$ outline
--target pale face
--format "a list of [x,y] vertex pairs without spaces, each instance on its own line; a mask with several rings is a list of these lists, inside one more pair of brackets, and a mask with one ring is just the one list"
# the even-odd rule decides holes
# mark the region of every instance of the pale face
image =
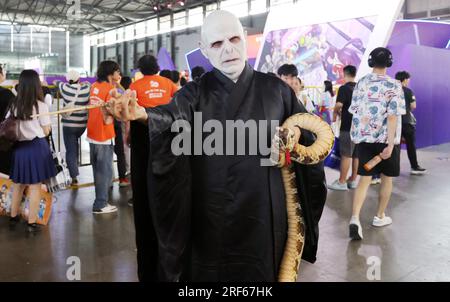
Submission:
[[247,52],[245,36],[242,26],[237,18],[230,13],[223,11],[215,11],[206,18],[202,30],[202,40],[200,45],[203,54],[208,58],[212,65],[232,80],[236,81],[244,69],[247,58]]

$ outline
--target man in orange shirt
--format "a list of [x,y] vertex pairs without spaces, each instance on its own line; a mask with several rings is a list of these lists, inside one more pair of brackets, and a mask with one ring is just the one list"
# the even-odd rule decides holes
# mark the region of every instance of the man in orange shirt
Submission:
[[[131,180],[133,192],[133,201],[136,236],[137,255],[138,265],[138,274],[140,281],[156,281],[157,277],[158,245],[149,204],[147,185],[148,174],[147,173],[149,151],[149,132],[147,126],[137,121],[130,122],[131,152]],[[138,67],[144,77],[131,84],[129,89],[136,92],[138,104],[146,108],[162,105],[169,103],[177,88],[171,80],[157,75],[159,68],[156,57],[149,55],[145,55],[138,60]]]
[[[113,162],[114,140],[115,134],[113,120],[111,117],[104,119],[101,111],[105,109],[96,108],[89,111],[87,127],[87,139],[90,144],[90,158],[93,170],[96,197],[93,206],[93,214],[105,214],[117,211],[117,207],[113,206],[108,203],[108,191],[112,180],[113,174],[112,166]],[[108,102],[115,87],[113,83],[117,81],[120,76],[120,67],[115,61],[104,61],[100,63],[97,73],[97,81],[92,85],[90,95],[90,104],[93,105]]]

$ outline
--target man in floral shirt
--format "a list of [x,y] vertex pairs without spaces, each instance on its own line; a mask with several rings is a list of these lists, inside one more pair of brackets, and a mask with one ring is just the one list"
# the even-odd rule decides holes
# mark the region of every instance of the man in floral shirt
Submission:
[[[400,166],[401,115],[405,114],[405,103],[404,94],[400,83],[386,75],[387,68],[392,66],[392,54],[388,49],[380,47],[373,50],[369,57],[369,66],[373,68],[373,72],[361,78],[355,87],[349,112],[353,114],[351,133],[351,139],[358,147],[359,166],[358,173],[361,177],[353,198],[353,211],[349,227],[350,238],[354,240],[361,240],[363,236],[359,216],[372,176],[381,173],[381,182],[378,211],[372,222],[373,226],[380,227],[392,224],[392,219],[384,214],[392,191],[392,178],[399,176]],[[383,161],[369,171],[364,170],[364,165],[376,155],[380,155]]]

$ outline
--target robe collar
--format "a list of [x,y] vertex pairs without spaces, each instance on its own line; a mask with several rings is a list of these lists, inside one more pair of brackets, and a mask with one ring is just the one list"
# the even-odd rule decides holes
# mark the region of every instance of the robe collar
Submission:
[[227,119],[233,119],[237,113],[238,110],[244,99],[249,88],[254,75],[254,70],[247,62],[243,70],[236,83],[231,80],[220,72],[219,70],[214,68],[213,73],[216,78],[228,93],[229,95],[226,101],[228,107],[227,114]]

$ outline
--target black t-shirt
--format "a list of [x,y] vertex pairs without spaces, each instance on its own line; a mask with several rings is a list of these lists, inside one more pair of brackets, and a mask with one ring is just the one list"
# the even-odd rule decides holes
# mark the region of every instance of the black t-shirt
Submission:
[[417,102],[416,101],[416,99],[412,90],[406,87],[403,87],[405,102],[406,114],[402,116],[402,123],[405,124],[415,124],[415,119],[412,114],[411,111],[411,103]]
[[10,102],[14,97],[14,94],[8,89],[6,89],[2,87],[0,87],[0,123],[5,118],[7,109]]
[[343,104],[341,118],[341,123],[340,130],[343,131],[350,131],[352,120],[352,114],[348,111],[351,104],[353,91],[357,83],[353,82],[348,82],[339,88],[338,93],[336,100],[336,102],[339,102]]

